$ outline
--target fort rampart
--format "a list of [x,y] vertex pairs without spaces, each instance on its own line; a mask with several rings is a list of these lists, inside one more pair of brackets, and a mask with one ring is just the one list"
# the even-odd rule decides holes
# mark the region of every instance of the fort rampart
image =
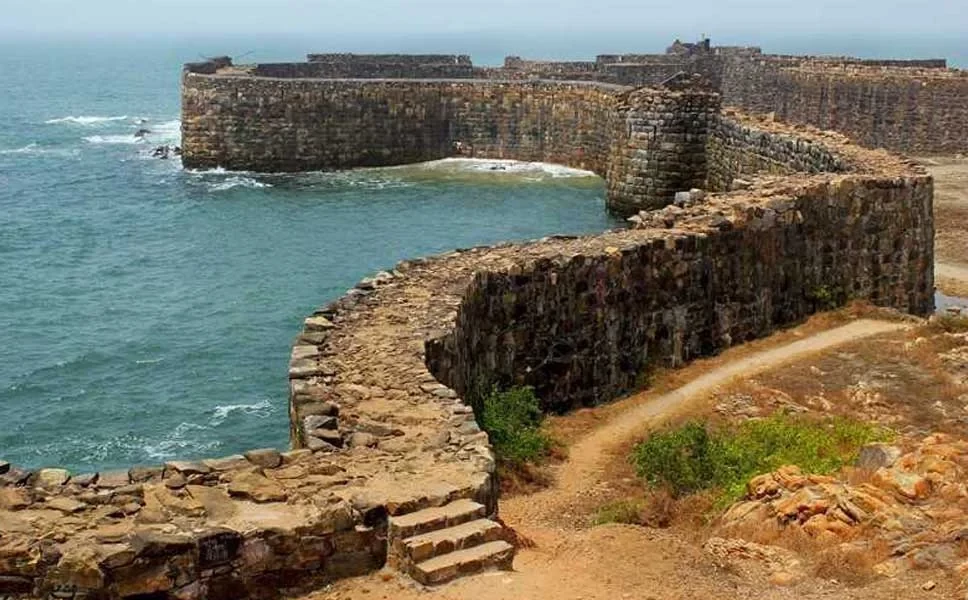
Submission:
[[627,214],[668,204],[677,191],[702,185],[705,176],[704,151],[707,126],[720,107],[717,96],[702,92],[639,93],[625,87],[595,82],[538,81],[334,79],[275,78],[187,73],[183,91],[184,162],[188,166],[270,171],[295,171],[404,164],[438,159],[454,155],[550,162],[593,171],[607,180],[609,208]]
[[473,501],[483,517],[497,514],[495,459],[466,402],[491,385],[533,384],[547,409],[559,411],[609,400],[635,387],[637,375],[655,365],[677,365],[770,332],[814,312],[857,298],[920,315],[931,310],[933,290],[932,179],[908,160],[851,145],[843,136],[801,130],[732,113],[706,112],[708,95],[641,89],[638,106],[682,106],[690,98],[706,117],[703,159],[693,175],[720,193],[686,194],[688,200],[634,217],[635,227],[582,238],[560,238],[471,249],[408,262],[360,282],[351,292],[308,317],[292,352],[289,376],[292,451],[258,450],[239,456],[133,468],[126,472],[77,475],[56,469],[30,471],[0,464],[0,595],[51,598],[148,598],[167,599],[274,597],[283,589],[371,571],[394,561],[393,521],[422,509]]
[[[932,178],[908,159],[854,145],[846,137],[720,110],[718,94],[700,90],[634,89],[601,82],[353,79],[344,80],[262,77],[223,61],[189,66],[184,89],[187,164],[275,170],[393,164],[466,152],[470,155],[552,161],[590,169],[606,177],[611,208],[632,216],[633,227],[585,237],[563,237],[469,249],[406,262],[361,281],[352,291],[308,316],[293,348],[288,375],[291,451],[261,450],[219,459],[176,461],[110,473],[76,474],[54,468],[27,470],[0,461],[0,597],[112,600],[271,598],[291,589],[392,566],[409,570],[403,537],[428,524],[446,528],[455,512],[487,523],[482,539],[500,531],[495,461],[487,435],[478,428],[470,403],[491,386],[534,385],[546,410],[562,411],[607,401],[635,388],[639,375],[657,365],[675,366],[757,337],[853,299],[923,315],[933,306]],[[416,68],[449,60],[422,56]],[[506,544],[495,551],[502,561],[509,558]],[[696,49],[676,48],[674,54],[687,56]]]

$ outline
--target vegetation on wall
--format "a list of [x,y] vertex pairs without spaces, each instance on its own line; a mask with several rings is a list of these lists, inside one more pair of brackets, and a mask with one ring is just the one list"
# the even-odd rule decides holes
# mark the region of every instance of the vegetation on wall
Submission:
[[513,465],[538,462],[549,454],[552,446],[551,439],[539,429],[543,418],[538,399],[532,387],[515,387],[503,391],[495,388],[481,399],[478,411],[478,421],[483,430],[487,432],[498,459],[502,463]]

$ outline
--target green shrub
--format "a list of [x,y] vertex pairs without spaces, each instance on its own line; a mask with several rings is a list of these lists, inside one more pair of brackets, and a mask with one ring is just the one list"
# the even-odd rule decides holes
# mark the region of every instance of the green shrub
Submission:
[[666,486],[677,496],[714,488],[720,490],[718,504],[728,504],[744,496],[747,481],[754,476],[774,470],[783,465],[797,465],[805,472],[821,474],[832,473],[855,460],[860,448],[867,443],[889,439],[891,435],[886,430],[864,423],[843,419],[814,421],[778,414],[766,419],[746,422],[720,431],[711,431],[706,425],[694,422],[675,429],[656,433],[633,449],[632,460],[638,473],[652,486]]
[[545,457],[551,449],[551,439],[539,430],[543,415],[532,387],[516,387],[505,391],[493,390],[482,399],[478,417],[481,428],[489,434],[490,440],[499,460],[512,464],[535,462]]

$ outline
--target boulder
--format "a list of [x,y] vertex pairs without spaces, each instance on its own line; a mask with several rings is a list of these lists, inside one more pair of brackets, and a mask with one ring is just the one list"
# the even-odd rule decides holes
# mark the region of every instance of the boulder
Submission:
[[277,449],[257,449],[249,451],[244,454],[245,458],[251,463],[263,468],[272,469],[279,467],[282,462],[282,455]]
[[378,438],[371,434],[360,432],[356,432],[351,435],[348,442],[348,446],[351,448],[368,447],[376,447],[378,443]]
[[862,447],[855,464],[858,468],[870,471],[876,471],[882,468],[888,468],[894,465],[901,456],[901,449],[895,446],[883,444],[872,444]]
[[128,471],[110,471],[112,472],[101,473],[98,478],[96,484],[98,488],[109,489],[115,489],[124,487],[130,485],[130,479]]
[[880,469],[875,474],[874,482],[879,485],[894,492],[901,499],[915,502],[922,501],[929,497],[934,489],[930,480],[918,474],[894,469]]
[[97,482],[99,477],[99,473],[85,473],[87,474],[76,475],[71,478],[71,483],[83,488],[89,487]]
[[200,462],[176,461],[166,462],[165,467],[166,472],[175,472],[180,473],[186,476],[197,475],[204,475],[210,473],[213,469]]
[[87,505],[72,499],[64,497],[56,497],[47,501],[46,506],[52,509],[60,511],[67,514],[77,513],[83,511]]
[[46,468],[37,472],[35,476],[35,482],[38,487],[51,488],[59,487],[65,485],[70,480],[70,472],[64,469]]
[[140,466],[129,469],[129,477],[131,482],[136,483],[142,483],[154,480],[161,479],[164,472],[164,467],[160,466]]
[[283,502],[287,499],[287,495],[283,487],[276,482],[258,473],[252,472],[245,472],[234,477],[228,488],[229,494],[234,497],[239,497],[252,500],[258,503],[277,502]]
[[32,502],[27,490],[20,488],[0,488],[0,510],[10,510],[14,511],[28,508]]
[[249,461],[242,455],[235,455],[226,457],[214,459],[206,459],[202,461],[204,465],[217,472],[224,472],[244,468],[248,468],[250,465]]

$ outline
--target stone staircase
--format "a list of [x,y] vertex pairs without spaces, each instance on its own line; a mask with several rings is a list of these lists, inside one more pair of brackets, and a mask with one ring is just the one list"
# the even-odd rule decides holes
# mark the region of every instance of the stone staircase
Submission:
[[425,585],[441,584],[462,576],[478,573],[492,568],[510,570],[515,548],[504,539],[504,529],[502,525],[486,517],[486,506],[463,498],[444,506],[430,508],[390,518],[388,523],[389,565]]

